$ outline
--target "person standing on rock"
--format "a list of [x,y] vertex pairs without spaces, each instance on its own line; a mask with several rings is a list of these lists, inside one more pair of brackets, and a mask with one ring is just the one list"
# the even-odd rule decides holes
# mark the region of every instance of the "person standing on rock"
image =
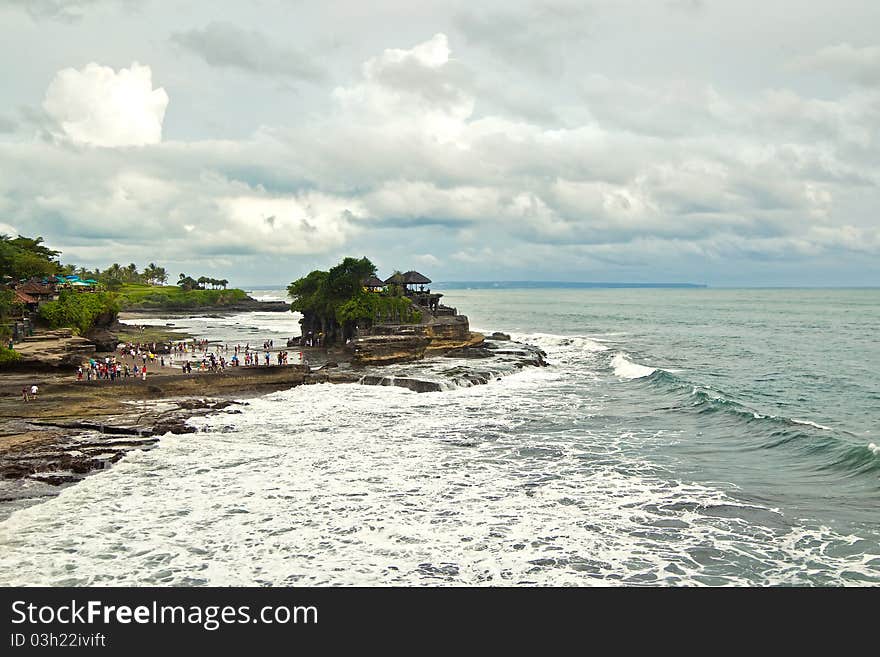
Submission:
[[32,399],[35,400],[37,399],[38,387],[35,383],[31,387],[30,392]]
[[26,385],[25,387],[23,387],[21,391],[22,395],[22,399],[25,403],[29,401],[28,389]]

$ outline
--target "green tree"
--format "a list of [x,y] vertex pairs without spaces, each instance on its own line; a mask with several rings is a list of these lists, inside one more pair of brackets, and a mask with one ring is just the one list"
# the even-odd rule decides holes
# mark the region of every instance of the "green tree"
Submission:
[[61,292],[58,300],[46,303],[40,306],[39,315],[52,328],[70,327],[80,334],[86,333],[100,317],[105,316],[109,321],[119,313],[119,305],[116,295],[102,292],[88,293],[67,290]]
[[[304,277],[292,282],[288,288],[288,293],[291,298],[291,309],[303,313],[303,319],[301,323],[304,332],[322,333],[325,345],[353,335],[357,320],[354,308],[362,307],[367,302],[360,297],[365,294],[362,282],[368,277],[376,273],[376,266],[366,257],[359,258],[348,257],[328,271],[316,270]],[[339,310],[344,307],[349,309],[340,315]]]
[[62,270],[57,258],[60,252],[44,247],[42,237],[30,238],[20,236],[13,238],[3,233],[0,237],[0,276],[18,280],[34,277],[43,277],[57,274]]

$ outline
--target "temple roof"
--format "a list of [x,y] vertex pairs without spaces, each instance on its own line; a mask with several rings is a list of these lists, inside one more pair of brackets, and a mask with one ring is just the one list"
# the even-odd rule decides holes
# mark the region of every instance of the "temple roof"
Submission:
[[374,275],[372,275],[363,281],[363,287],[374,288],[384,287],[386,283],[381,280]]
[[36,304],[37,302],[34,298],[27,294],[19,290],[15,290],[14,293],[15,296],[18,301],[25,304]]
[[51,295],[55,293],[50,287],[31,281],[30,281],[16,288],[20,292],[30,295],[36,294],[39,295]]
[[431,280],[418,272],[410,270],[403,274],[404,284],[430,284]]

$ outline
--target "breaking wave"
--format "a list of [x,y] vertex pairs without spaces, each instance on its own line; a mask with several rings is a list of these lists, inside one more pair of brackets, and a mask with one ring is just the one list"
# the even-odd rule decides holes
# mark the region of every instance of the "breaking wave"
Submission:
[[647,377],[658,371],[657,368],[652,368],[630,361],[625,353],[618,353],[610,359],[610,364],[613,369],[616,376],[625,379],[637,379]]
[[661,393],[674,396],[678,402],[671,410],[705,418],[717,417],[719,422],[736,423],[750,430],[740,433],[741,448],[745,450],[763,449],[767,450],[786,449],[809,461],[815,470],[835,470],[850,476],[862,475],[880,472],[880,451],[874,443],[856,444],[857,437],[849,432],[835,429],[812,421],[788,417],[759,411],[735,399],[733,395],[714,389],[693,384],[667,371],[658,369],[641,378],[645,385],[658,389]]

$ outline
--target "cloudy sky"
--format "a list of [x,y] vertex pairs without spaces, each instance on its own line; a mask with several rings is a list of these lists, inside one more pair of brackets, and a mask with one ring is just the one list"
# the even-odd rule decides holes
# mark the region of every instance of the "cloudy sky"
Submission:
[[721,285],[880,285],[880,4],[874,0],[715,0],[472,2],[253,0],[0,0],[0,232],[40,235],[65,253],[65,262],[104,267],[112,262],[164,263],[171,271],[223,276],[238,284],[283,283],[347,255],[370,256],[383,272],[416,267],[436,280],[690,281]]

